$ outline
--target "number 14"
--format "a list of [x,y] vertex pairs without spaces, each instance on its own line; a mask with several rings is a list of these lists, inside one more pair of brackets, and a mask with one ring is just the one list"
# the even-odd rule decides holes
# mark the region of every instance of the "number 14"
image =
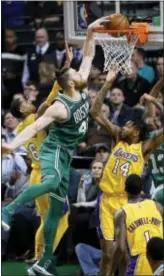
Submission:
[[119,169],[120,170],[122,171],[122,175],[125,176],[127,176],[129,171],[130,164],[131,163],[127,162],[120,166],[120,161],[118,158],[116,161],[112,172],[115,174],[117,174]]

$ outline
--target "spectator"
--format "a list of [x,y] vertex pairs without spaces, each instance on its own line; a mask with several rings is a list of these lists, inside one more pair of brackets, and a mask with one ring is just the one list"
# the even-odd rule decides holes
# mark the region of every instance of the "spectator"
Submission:
[[101,162],[105,165],[108,160],[110,152],[110,151],[109,147],[105,144],[99,144],[97,147],[96,151],[96,155],[95,159]]
[[158,57],[156,65],[157,70],[157,74],[158,78],[159,79],[163,77],[164,77],[164,57],[160,56],[162,57]]
[[146,64],[145,64],[144,60],[145,54],[144,49],[140,48],[135,48],[132,55],[132,60],[136,65],[138,69],[138,73],[141,77],[145,78],[151,85],[155,80],[155,73],[154,69],[150,66]]
[[10,29],[5,29],[5,41],[4,52],[6,53],[10,53],[14,54],[23,55],[25,54],[25,49],[17,44],[17,36],[14,30]]
[[13,94],[22,92],[21,76],[23,68],[24,57],[25,51],[23,47],[17,45],[17,37],[15,31],[10,29],[6,29],[5,32],[5,43],[2,55],[2,69],[3,83],[5,87],[9,94],[5,93],[4,92],[3,97],[4,107],[9,108]]
[[154,276],[160,276],[164,275],[164,262],[163,264],[164,258],[164,240],[158,237],[154,237],[150,239],[147,244],[147,250],[146,255],[149,263],[152,269],[153,273]]
[[41,28],[37,30],[35,36],[35,40],[36,44],[33,46],[31,50],[27,55],[26,62],[25,60],[22,78],[22,83],[24,88],[30,80],[36,83],[39,83],[39,65],[43,60],[45,56],[49,54],[53,51],[53,47],[50,45],[48,37],[48,34],[46,30],[47,29]]
[[83,175],[81,178],[79,185],[77,196],[77,202],[79,203],[83,202],[82,203],[90,201],[94,201],[97,197],[98,192],[99,188],[99,183],[102,175],[103,169],[103,163],[99,161],[96,160],[92,162],[91,169],[91,174],[89,178],[91,180],[87,181],[88,176]]
[[82,275],[87,275],[94,276],[99,275],[100,268],[101,250],[98,249],[91,246],[87,244],[80,243],[75,247],[75,251],[79,262],[82,270],[84,274]]
[[117,83],[117,87],[121,89],[123,91],[125,98],[125,104],[126,104],[132,107],[138,104],[140,97],[145,93],[149,93],[150,89],[150,86],[148,81],[142,77],[137,73],[137,68],[134,62],[132,62],[131,67],[132,70],[131,73],[126,75],[126,78]]
[[[105,144],[108,149],[111,147],[111,138],[108,132],[104,127],[99,125],[95,120],[91,119],[90,118],[88,129],[88,133],[87,131],[85,143],[80,144],[79,147],[79,154],[83,154],[86,156],[93,156],[93,155],[95,152],[95,147],[102,143]],[[103,104],[101,110],[103,116],[107,118],[109,117],[109,107],[105,104]],[[94,102],[94,98],[92,97],[92,102]],[[93,96],[93,92],[92,95]]]
[[[17,127],[19,122],[18,122],[17,118],[16,118],[12,115],[10,111],[7,111],[4,116],[4,127],[5,127],[3,131],[3,135],[4,133],[6,137],[6,142],[9,143],[16,137],[16,127]],[[25,147],[21,147],[17,150],[15,151],[20,152],[25,152],[27,151],[23,148]]]
[[116,87],[112,89],[110,93],[110,97],[109,102],[107,99],[107,102],[110,108],[110,118],[111,122],[115,124],[120,126],[120,127],[124,126],[127,121],[130,120],[132,111],[132,108],[128,107],[125,103],[124,105],[125,98],[122,90]]

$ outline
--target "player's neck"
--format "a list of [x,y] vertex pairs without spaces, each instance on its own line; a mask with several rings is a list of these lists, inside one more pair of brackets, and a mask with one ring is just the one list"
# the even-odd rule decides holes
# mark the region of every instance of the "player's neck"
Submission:
[[128,195],[128,202],[130,203],[134,203],[138,202],[143,201],[143,197],[142,199],[140,195],[135,195],[137,196],[133,195]]
[[133,144],[137,144],[138,142],[138,137],[133,137],[131,138],[130,136],[128,139],[127,137],[126,143],[130,144],[129,145]]
[[76,99],[80,99],[80,95],[79,91],[75,90],[75,88],[68,88],[68,89],[64,91],[64,94],[69,97],[76,100]]

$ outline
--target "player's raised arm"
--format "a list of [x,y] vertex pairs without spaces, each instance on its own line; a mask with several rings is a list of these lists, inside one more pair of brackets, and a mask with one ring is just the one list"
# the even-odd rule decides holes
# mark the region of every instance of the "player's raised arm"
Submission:
[[159,146],[163,143],[164,143],[164,128],[162,128],[157,132],[156,136],[143,142],[143,148],[142,146],[143,155],[146,161],[148,160],[151,153]]
[[16,137],[10,144],[3,144],[2,147],[2,153],[6,153],[12,151],[21,146],[25,144],[30,138],[34,137],[37,133],[38,132],[46,127],[51,123],[54,121],[61,121],[67,119],[68,113],[67,115],[67,111],[65,107],[61,102],[57,101],[47,109],[45,113],[32,124],[26,128],[19,134]]
[[81,74],[81,78],[83,81],[87,81],[90,73],[92,62],[93,59],[95,54],[95,45],[93,29],[96,28],[103,28],[103,24],[108,22],[110,21],[110,17],[108,15],[107,17],[103,17],[95,21],[91,24],[89,25],[87,29],[87,33],[83,48],[83,57],[81,65],[79,71],[80,76]]
[[[126,237],[126,232],[125,219],[125,215],[122,209],[120,209],[116,214],[114,219],[115,231],[115,244],[112,256],[111,262],[111,266],[109,275],[115,275],[116,269],[120,266],[121,262],[121,261],[126,259],[126,243],[125,245]],[[126,269],[126,263],[123,271],[121,271],[122,275],[125,275]],[[122,269],[123,270],[123,266]]]
[[101,89],[98,93],[96,100],[91,109],[91,114],[92,116],[96,121],[107,129],[112,137],[116,140],[119,135],[120,131],[120,128],[112,123],[111,123],[109,119],[106,118],[101,115],[101,108],[103,104],[107,93],[111,87],[113,82],[116,77],[117,73],[114,71],[109,71],[107,75],[105,83]]

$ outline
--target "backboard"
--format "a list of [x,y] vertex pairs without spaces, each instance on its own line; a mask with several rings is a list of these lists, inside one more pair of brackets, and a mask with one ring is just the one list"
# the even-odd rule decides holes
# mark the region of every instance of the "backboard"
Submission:
[[140,1],[136,0],[128,1],[112,1],[68,1],[64,2],[64,20],[65,36],[68,41],[74,44],[81,45],[85,38],[87,25],[95,20],[100,17],[110,15],[114,13],[122,13],[127,16],[130,21],[141,22],[149,22],[149,32],[148,43],[143,48],[150,49],[156,49],[163,48],[163,10],[164,6],[163,1]]

